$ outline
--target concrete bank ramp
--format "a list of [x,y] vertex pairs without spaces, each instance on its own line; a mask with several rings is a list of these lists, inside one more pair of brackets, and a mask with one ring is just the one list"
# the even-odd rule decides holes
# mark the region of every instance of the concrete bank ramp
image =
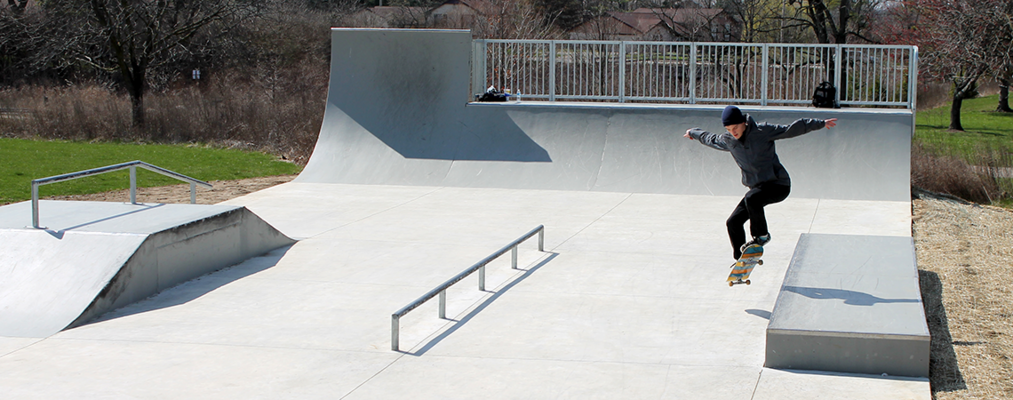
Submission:
[[47,337],[64,329],[85,323],[107,311],[121,307],[183,282],[295,242],[273,228],[244,207],[215,205],[143,204],[87,202],[41,201],[41,223],[48,229],[31,229],[31,204],[27,202],[0,207],[0,336],[25,337]]
[[[724,105],[679,105],[560,103],[539,102],[469,103],[472,96],[471,77],[472,43],[469,31],[333,29],[331,75],[325,116],[313,155],[296,182],[407,185],[741,196],[740,172],[728,153],[712,150],[681,136],[688,128],[699,127],[715,132],[724,131],[719,118]],[[860,109],[818,109],[803,107],[741,107],[758,120],[785,125],[799,118],[839,118],[838,127],[777,142],[779,156],[793,178],[793,197],[863,200],[909,201],[910,154],[913,114],[910,110]]]

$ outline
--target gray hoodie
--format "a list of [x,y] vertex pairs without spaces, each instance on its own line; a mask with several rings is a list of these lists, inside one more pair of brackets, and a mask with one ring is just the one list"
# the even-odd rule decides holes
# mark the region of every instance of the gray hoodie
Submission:
[[809,132],[825,128],[825,121],[818,119],[799,119],[787,126],[764,123],[756,123],[751,116],[746,115],[746,129],[741,139],[735,139],[728,131],[720,134],[711,133],[695,127],[689,131],[690,136],[705,145],[718,150],[729,151],[742,171],[742,184],[748,187],[753,188],[762,183],[769,182],[790,186],[790,178],[787,172],[780,162],[775,150],[775,140],[796,137]]

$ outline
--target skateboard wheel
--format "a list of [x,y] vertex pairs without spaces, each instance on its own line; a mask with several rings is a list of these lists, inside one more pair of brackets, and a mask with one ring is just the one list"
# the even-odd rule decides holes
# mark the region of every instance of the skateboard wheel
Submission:
[[728,282],[729,287],[730,287],[734,286],[734,282]]
[[758,263],[758,265],[763,265],[763,260],[759,260]]
[[748,286],[749,285],[751,284],[750,280],[746,280],[745,282]]

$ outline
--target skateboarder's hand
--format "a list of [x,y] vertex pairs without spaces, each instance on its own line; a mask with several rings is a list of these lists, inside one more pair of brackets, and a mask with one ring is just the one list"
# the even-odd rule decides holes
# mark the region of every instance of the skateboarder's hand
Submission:
[[825,127],[828,128],[832,128],[836,126],[836,122],[837,120],[836,118],[833,118],[825,120]]
[[691,129],[688,129],[684,135],[684,137],[689,139],[692,140],[693,140],[692,136],[690,134]]

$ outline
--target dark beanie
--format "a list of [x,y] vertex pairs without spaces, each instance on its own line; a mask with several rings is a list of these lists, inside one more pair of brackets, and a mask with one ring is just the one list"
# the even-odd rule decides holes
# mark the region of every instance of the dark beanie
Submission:
[[741,123],[746,122],[746,119],[739,108],[732,105],[728,105],[724,110],[722,114],[722,121],[724,126],[734,125]]

